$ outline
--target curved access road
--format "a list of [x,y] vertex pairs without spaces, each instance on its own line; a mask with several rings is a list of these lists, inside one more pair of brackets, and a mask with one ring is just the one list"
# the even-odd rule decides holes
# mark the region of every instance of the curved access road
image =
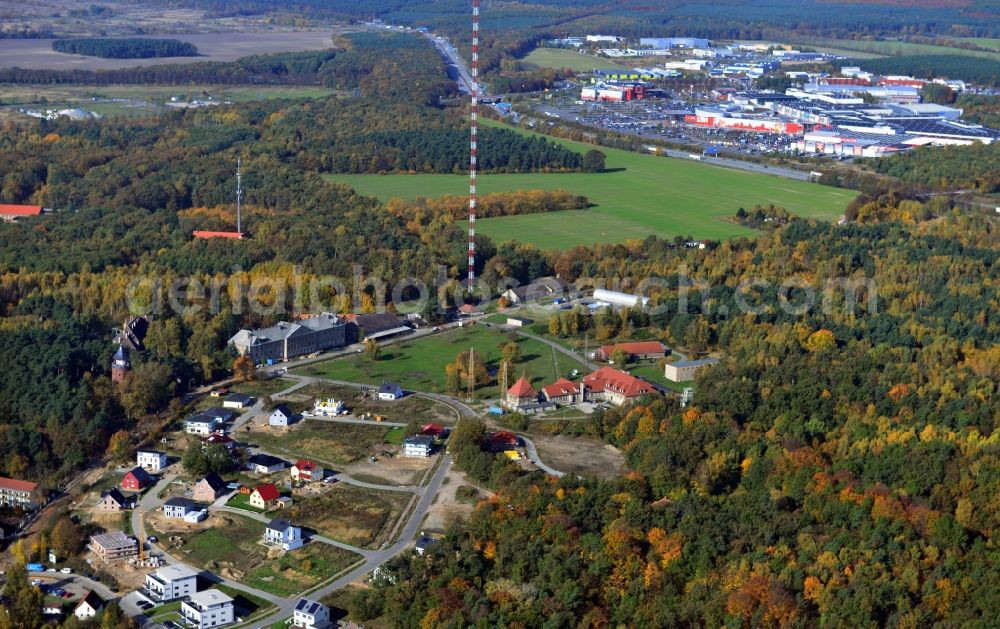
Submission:
[[542,462],[537,452],[535,444],[527,437],[523,435],[518,435],[525,445],[525,450],[528,457],[537,467],[546,473],[556,477],[563,477],[565,473],[554,469]]

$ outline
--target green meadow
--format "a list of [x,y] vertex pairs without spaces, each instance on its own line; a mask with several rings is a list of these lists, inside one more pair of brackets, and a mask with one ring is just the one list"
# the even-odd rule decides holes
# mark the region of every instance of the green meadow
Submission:
[[[481,174],[479,180],[479,193],[484,194],[523,189],[562,189],[587,197],[593,206],[587,209],[477,220],[477,230],[498,242],[517,240],[548,249],[567,249],[580,244],[615,243],[656,235],[665,238],[689,235],[697,239],[722,239],[756,233],[730,221],[738,209],[773,203],[807,219],[832,220],[841,215],[856,192],[768,175],[714,166],[688,159],[662,157],[556,139],[559,143],[582,153],[597,147],[607,155],[605,173]],[[386,201],[393,198],[413,199],[468,194],[468,183],[465,175],[413,174],[373,175],[337,175],[328,176],[329,180],[345,184],[362,194]],[[501,124],[486,120],[483,124]]]
[[604,70],[618,70],[631,69],[635,65],[624,65],[603,57],[580,53],[570,49],[552,48],[537,48],[522,59],[522,63],[542,68],[550,68],[559,69],[568,68],[576,73],[590,72],[595,69]]

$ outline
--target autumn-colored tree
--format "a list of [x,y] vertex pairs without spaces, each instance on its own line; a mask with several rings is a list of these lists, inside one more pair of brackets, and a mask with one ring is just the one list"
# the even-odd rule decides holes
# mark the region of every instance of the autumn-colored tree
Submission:
[[251,358],[247,355],[240,355],[233,360],[233,374],[235,379],[240,382],[246,382],[254,380],[256,373],[256,368]]
[[630,355],[627,350],[621,347],[617,347],[612,353],[610,357],[610,361],[617,366],[625,366],[629,361]]
[[374,339],[366,339],[364,342],[364,347],[365,353],[368,359],[373,362],[378,360],[381,348],[378,342]]
[[110,439],[106,454],[111,460],[118,462],[125,461],[131,453],[131,445],[129,432],[125,430],[119,430],[112,435]]
[[827,329],[821,329],[812,333],[807,339],[805,343],[805,347],[809,352],[818,353],[824,352],[836,347],[836,339],[833,333]]

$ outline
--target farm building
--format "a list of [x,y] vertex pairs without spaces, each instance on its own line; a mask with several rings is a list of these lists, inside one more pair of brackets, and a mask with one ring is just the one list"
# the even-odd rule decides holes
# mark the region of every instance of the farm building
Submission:
[[595,353],[595,358],[602,360],[611,360],[612,355],[619,349],[625,351],[628,355],[629,360],[657,359],[665,357],[670,350],[658,341],[643,341],[639,342],[632,342],[601,346]]
[[599,302],[603,302],[616,307],[633,307],[638,306],[645,307],[649,303],[649,298],[642,296],[604,289],[594,289],[593,298]]
[[665,366],[664,375],[667,379],[676,382],[681,382],[693,380],[699,371],[709,366],[717,363],[718,359],[706,358],[707,359],[679,361],[674,363],[669,363]]

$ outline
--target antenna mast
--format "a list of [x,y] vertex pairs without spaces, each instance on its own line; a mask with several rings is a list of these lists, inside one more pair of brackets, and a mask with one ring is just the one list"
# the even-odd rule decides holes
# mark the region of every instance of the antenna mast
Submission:
[[469,363],[469,372],[468,395],[468,401],[470,402],[474,399],[475,379],[474,354],[474,348],[470,346]]
[[475,280],[475,227],[477,200],[476,184],[477,170],[477,156],[478,98],[479,94],[478,75],[479,16],[480,0],[472,0],[471,78],[470,141],[470,188],[469,207],[468,290],[472,290]]
[[237,233],[242,233],[241,222],[241,204],[243,192],[241,182],[241,158],[238,157],[237,172],[236,208],[237,228]]

